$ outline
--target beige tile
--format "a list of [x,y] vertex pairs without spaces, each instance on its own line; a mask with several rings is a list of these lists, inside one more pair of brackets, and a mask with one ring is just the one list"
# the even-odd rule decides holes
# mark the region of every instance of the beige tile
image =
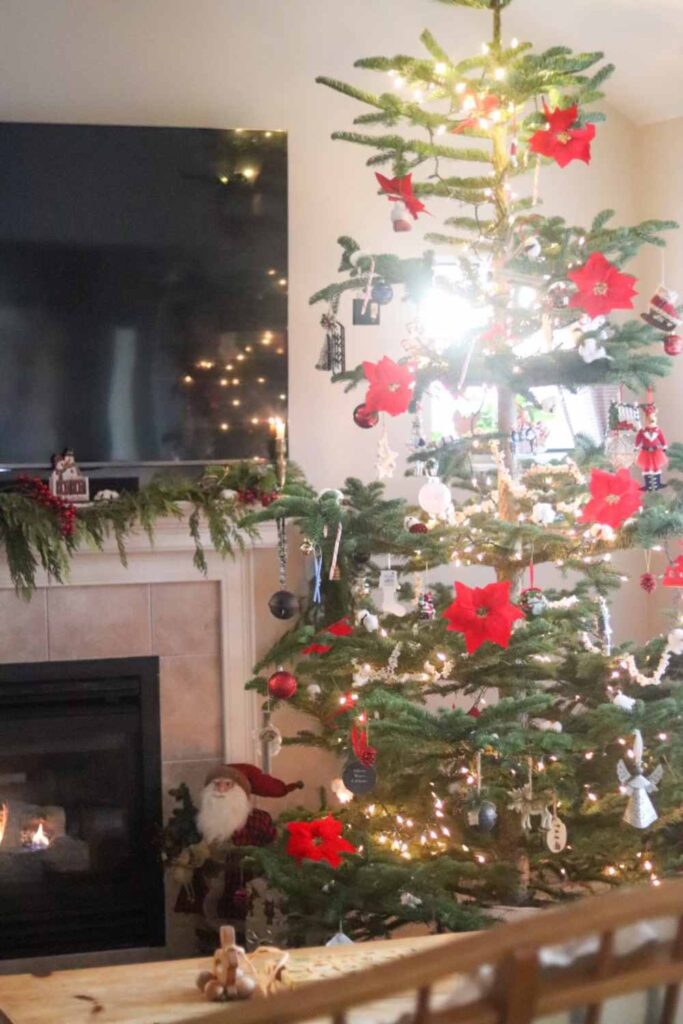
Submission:
[[162,761],[219,758],[221,754],[221,684],[219,658],[210,656],[195,656],[191,657],[161,657],[160,670],[162,746]]
[[152,611],[153,651],[161,656],[176,655],[217,655],[220,649],[220,623],[219,586],[216,582],[196,581],[198,582],[158,584],[152,586]]
[[2,590],[0,594],[0,663],[43,661],[48,659],[46,597],[45,590],[36,591],[29,602],[17,596],[14,591]]
[[51,660],[86,658],[129,657],[151,654],[149,603],[149,588],[145,585],[117,585],[113,586],[71,587],[53,587],[48,592],[49,654]]

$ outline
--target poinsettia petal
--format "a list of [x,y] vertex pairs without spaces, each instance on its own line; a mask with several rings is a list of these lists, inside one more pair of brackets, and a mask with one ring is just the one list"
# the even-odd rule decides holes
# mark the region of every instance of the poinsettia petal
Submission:
[[315,642],[305,647],[301,652],[302,655],[317,654],[325,654],[332,650],[332,645],[315,643]]
[[549,125],[552,132],[563,132],[569,130],[576,121],[578,113],[578,106],[575,104],[570,107],[563,109],[555,108],[552,112],[546,107],[544,112]]
[[343,618],[334,623],[326,628],[326,632],[336,636],[347,636],[353,634],[353,627],[351,626],[347,617],[343,617]]

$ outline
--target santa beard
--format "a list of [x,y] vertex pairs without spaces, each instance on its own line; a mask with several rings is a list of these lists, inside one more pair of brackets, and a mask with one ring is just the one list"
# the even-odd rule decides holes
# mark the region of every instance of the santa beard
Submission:
[[229,841],[234,833],[245,825],[251,810],[249,798],[244,790],[237,784],[226,793],[217,793],[211,784],[202,791],[199,813],[196,820],[199,831],[205,841],[211,844]]

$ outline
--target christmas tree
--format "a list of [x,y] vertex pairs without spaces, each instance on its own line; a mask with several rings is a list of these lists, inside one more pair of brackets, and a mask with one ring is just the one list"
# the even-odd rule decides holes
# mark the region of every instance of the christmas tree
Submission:
[[[613,68],[596,52],[576,53],[560,45],[539,53],[504,34],[504,10],[512,0],[442,0],[457,7],[477,8],[492,35],[478,55],[457,61],[425,30],[422,56],[366,57],[355,65],[383,76],[379,93],[324,78],[319,81],[364,105],[353,129],[332,136],[370,150],[368,188],[376,188],[396,231],[398,254],[371,252],[371,239],[341,238],[340,278],[312,297],[324,305],[325,344],[319,365],[347,387],[365,387],[353,417],[359,427],[381,434],[377,469],[386,478],[395,462],[386,431],[393,416],[414,416],[414,444],[407,471],[417,477],[418,507],[385,497],[383,484],[347,480],[341,490],[318,493],[299,481],[286,484],[278,500],[258,515],[298,527],[311,565],[311,591],[301,616],[262,661],[249,685],[264,695],[271,711],[285,698],[310,717],[311,727],[284,741],[334,751],[340,763],[332,809],[284,815],[277,845],[253,853],[275,888],[283,894],[291,941],[323,941],[340,927],[354,939],[386,934],[405,920],[456,930],[479,927],[491,905],[550,903],[607,885],[658,880],[680,870],[683,859],[682,631],[676,624],[641,650],[612,646],[610,595],[624,582],[644,601],[636,581],[624,579],[611,561],[614,549],[640,547],[646,552],[643,590],[658,583],[649,559],[683,532],[683,446],[672,444],[666,457],[652,397],[637,405],[679,347],[676,297],[663,288],[632,317],[637,281],[625,268],[644,245],[661,246],[669,221],[618,227],[608,209],[581,227],[541,210],[542,167],[590,161],[605,116],[593,109]],[[400,292],[409,313],[405,355],[345,369],[343,329],[350,291],[361,319]],[[573,452],[543,453],[551,404],[542,397],[551,385],[561,397],[592,386],[613,397],[604,445],[579,434]],[[437,385],[464,407],[469,389],[485,389],[496,407],[451,438],[424,437],[420,412]],[[458,300],[472,313],[451,344],[440,344],[419,320],[420,302],[428,288]],[[419,258],[399,255],[408,230],[420,218],[429,218],[431,251]],[[670,557],[663,584],[683,586],[683,572]]]

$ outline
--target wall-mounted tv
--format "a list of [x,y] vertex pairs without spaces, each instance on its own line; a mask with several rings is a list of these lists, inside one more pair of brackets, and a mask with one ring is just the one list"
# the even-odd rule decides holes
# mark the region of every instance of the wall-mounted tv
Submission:
[[271,418],[287,416],[287,141],[285,132],[15,123],[0,123],[0,466],[44,466],[52,453],[70,446],[82,465],[205,462],[268,455]]

